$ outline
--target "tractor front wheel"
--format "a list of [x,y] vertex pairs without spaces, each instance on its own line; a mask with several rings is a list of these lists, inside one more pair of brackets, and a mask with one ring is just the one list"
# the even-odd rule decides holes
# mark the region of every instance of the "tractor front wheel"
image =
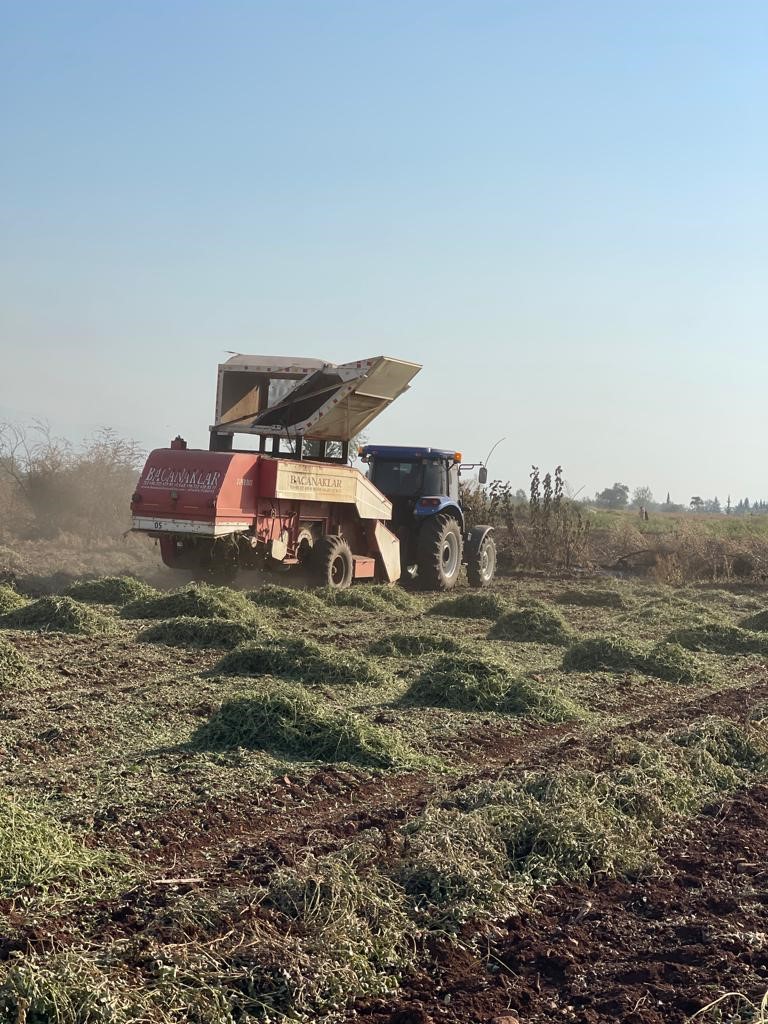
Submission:
[[463,541],[461,530],[456,519],[447,515],[436,515],[422,525],[418,541],[418,578],[423,589],[443,591],[451,589],[458,579],[462,563]]
[[467,562],[467,575],[470,586],[477,588],[483,588],[488,586],[494,578],[496,566],[497,554],[496,544],[492,535],[488,533],[481,542],[477,550],[473,551]]
[[350,586],[352,581],[354,568],[352,552],[348,544],[342,537],[334,536],[324,536],[315,544],[311,556],[315,572],[319,585],[335,589],[344,589]]

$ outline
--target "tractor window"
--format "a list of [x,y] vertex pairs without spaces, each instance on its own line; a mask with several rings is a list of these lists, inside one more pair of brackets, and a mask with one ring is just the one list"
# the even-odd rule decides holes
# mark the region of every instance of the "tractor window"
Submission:
[[421,493],[421,482],[423,474],[423,468],[421,464],[416,462],[399,462],[376,459],[371,468],[371,477],[372,481],[384,495],[407,496],[415,496]]
[[445,468],[440,460],[409,461],[399,462],[376,459],[373,464],[371,475],[372,482],[387,496],[417,497],[424,495],[444,495],[446,491]]

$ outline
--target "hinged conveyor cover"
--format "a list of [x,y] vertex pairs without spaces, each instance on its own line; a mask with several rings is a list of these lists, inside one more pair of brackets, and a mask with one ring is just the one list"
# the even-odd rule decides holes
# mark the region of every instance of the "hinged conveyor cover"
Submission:
[[[234,359],[220,367],[217,419],[214,429],[218,432],[248,433],[281,437],[347,441],[359,433],[396,398],[405,391],[422,365],[384,356],[379,356],[340,365],[280,357],[241,356],[231,369],[239,375],[249,374],[261,376],[261,384],[237,388],[241,399],[236,403],[221,400],[226,387],[226,374]],[[275,388],[275,381],[285,382],[298,377],[300,369],[304,369],[300,380],[285,393],[279,394]]]

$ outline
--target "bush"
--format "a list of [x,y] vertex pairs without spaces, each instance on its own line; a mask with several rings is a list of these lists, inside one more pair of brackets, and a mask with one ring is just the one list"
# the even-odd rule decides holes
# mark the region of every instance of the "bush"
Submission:
[[255,616],[253,605],[242,593],[223,587],[216,587],[203,584],[194,584],[168,594],[144,598],[130,602],[121,611],[123,617],[133,619],[166,619],[180,617],[235,619],[254,620]]
[[205,649],[233,649],[247,641],[255,638],[263,631],[255,624],[235,620],[180,617],[173,619],[162,621],[141,631],[136,639],[143,642],[158,643],[173,647],[185,647]]
[[129,576],[110,576],[97,579],[87,579],[74,582],[64,591],[65,595],[80,601],[91,603],[117,606],[121,606],[133,601],[147,598],[157,593],[152,587],[137,578]]
[[336,648],[325,648],[311,640],[277,638],[242,644],[225,657],[211,670],[213,674],[236,676],[249,676],[274,675],[310,683],[330,684],[334,683],[353,684],[360,683],[379,684],[384,679],[381,670],[365,658],[355,653]]
[[428,614],[460,618],[481,619],[498,619],[508,608],[507,602],[497,593],[472,592],[455,597],[441,600],[436,603],[429,609]]
[[530,642],[563,645],[568,643],[571,638],[570,630],[561,616],[555,610],[544,606],[531,605],[509,612],[499,618],[490,631],[489,638],[519,642]]
[[115,632],[116,626],[112,619],[101,613],[68,597],[45,596],[18,609],[0,616],[0,628],[33,629],[88,635],[102,635]]
[[194,735],[192,743],[196,748],[220,750],[242,747],[250,749],[266,749],[297,757],[331,761],[346,761],[373,767],[390,767],[410,761],[410,754],[398,735],[390,730],[370,724],[363,719],[348,712],[335,711],[301,686],[271,685],[250,692],[236,699],[224,702],[219,709]]

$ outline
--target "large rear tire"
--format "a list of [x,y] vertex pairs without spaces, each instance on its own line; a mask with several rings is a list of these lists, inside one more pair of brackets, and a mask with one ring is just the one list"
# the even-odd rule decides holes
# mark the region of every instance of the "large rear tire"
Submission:
[[341,537],[324,536],[315,545],[312,551],[312,561],[315,575],[320,586],[324,586],[334,589],[346,589],[352,584],[354,566],[352,552],[347,542]]
[[422,525],[418,541],[418,579],[422,589],[428,590],[445,591],[450,590],[457,582],[461,569],[463,549],[463,539],[459,524],[454,517],[446,515],[436,515]]
[[486,588],[492,581],[495,574],[497,555],[496,543],[491,533],[484,537],[476,551],[472,553],[467,562],[467,573],[469,585],[475,588]]

